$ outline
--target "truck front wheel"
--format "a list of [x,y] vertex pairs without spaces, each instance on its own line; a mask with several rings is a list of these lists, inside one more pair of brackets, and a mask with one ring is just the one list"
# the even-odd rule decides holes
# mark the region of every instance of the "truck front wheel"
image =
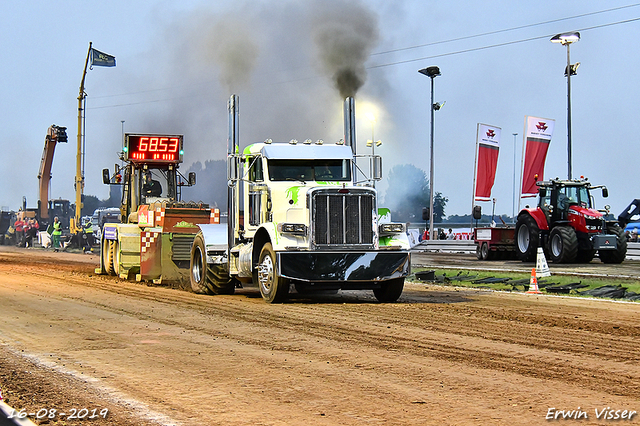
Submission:
[[401,295],[404,287],[405,278],[397,278],[392,280],[384,281],[380,288],[373,290],[375,296],[378,301],[385,303],[391,303],[397,301]]
[[260,292],[264,300],[269,303],[280,303],[286,300],[288,296],[290,284],[289,280],[278,275],[277,260],[275,253],[272,247],[271,243],[266,243],[263,247],[260,253],[257,269],[257,279]]

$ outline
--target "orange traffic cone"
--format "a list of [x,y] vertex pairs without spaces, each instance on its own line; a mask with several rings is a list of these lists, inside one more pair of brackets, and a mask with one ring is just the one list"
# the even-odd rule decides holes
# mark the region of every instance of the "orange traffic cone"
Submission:
[[532,294],[542,294],[544,293],[540,292],[538,287],[536,275],[536,269],[532,267],[529,290],[525,293]]

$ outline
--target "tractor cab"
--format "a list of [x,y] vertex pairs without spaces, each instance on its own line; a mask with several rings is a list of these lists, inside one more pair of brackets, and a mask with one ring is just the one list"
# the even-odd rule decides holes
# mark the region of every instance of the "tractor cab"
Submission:
[[578,208],[573,210],[588,210],[592,209],[592,199],[589,191],[588,182],[576,181],[551,181],[548,185],[540,186],[539,193],[539,207],[545,214],[548,223],[565,220],[569,220],[570,208],[573,206]]

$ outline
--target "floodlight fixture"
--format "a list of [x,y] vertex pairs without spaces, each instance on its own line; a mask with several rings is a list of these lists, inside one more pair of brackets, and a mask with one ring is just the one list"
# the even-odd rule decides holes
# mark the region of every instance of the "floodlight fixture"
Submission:
[[554,43],[559,43],[563,45],[570,44],[576,42],[580,40],[580,33],[578,32],[568,32],[570,33],[566,33],[558,34],[552,37],[550,41]]

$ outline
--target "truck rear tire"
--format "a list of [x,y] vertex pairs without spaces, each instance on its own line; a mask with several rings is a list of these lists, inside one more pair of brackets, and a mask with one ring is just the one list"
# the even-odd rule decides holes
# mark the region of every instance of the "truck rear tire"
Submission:
[[224,265],[207,265],[206,250],[204,240],[201,234],[197,234],[192,245],[190,265],[190,279],[191,287],[194,293],[203,294],[233,294],[235,290],[235,285],[233,281],[229,276]]
[[607,226],[606,232],[610,234],[616,235],[617,245],[615,250],[599,250],[598,255],[600,259],[603,263],[618,264],[623,262],[626,257],[627,247],[627,241],[622,228],[616,225],[617,226]]
[[278,275],[277,259],[271,243],[266,243],[263,247],[260,253],[257,274],[257,282],[262,296],[265,301],[269,303],[282,303],[287,299],[289,291],[290,284],[289,280]]
[[391,303],[397,301],[401,295],[404,287],[405,278],[398,278],[382,282],[381,287],[373,290],[375,296],[378,301],[384,303]]
[[516,252],[520,260],[527,262],[535,261],[539,242],[539,228],[535,220],[529,214],[523,214],[518,218],[515,231],[515,238]]
[[551,231],[549,237],[549,255],[551,260],[555,263],[571,263],[575,262],[578,252],[578,242],[575,230],[569,226],[556,226]]

